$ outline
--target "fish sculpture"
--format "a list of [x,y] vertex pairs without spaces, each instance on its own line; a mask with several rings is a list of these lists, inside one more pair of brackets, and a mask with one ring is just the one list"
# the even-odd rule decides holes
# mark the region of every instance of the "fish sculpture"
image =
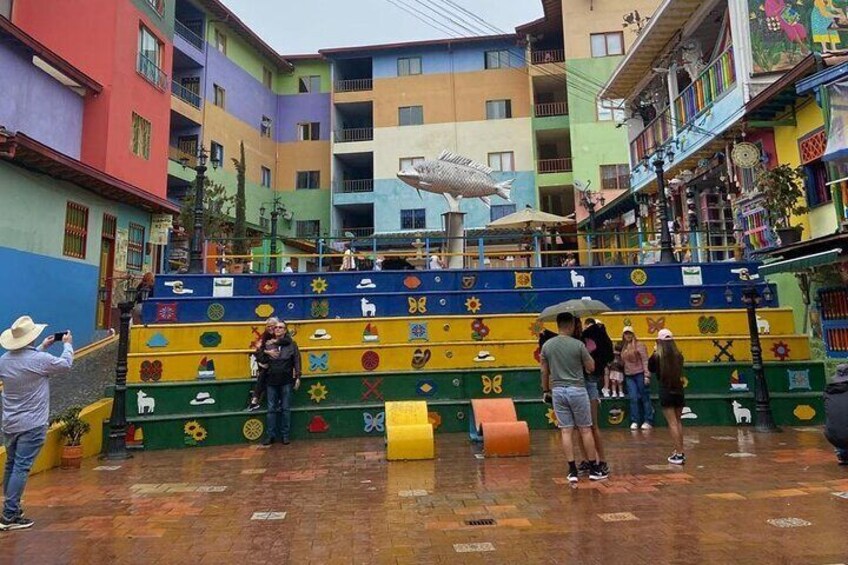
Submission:
[[509,201],[513,178],[498,183],[492,176],[493,169],[469,159],[445,150],[439,156],[437,160],[426,160],[399,172],[397,176],[400,180],[416,189],[421,197],[421,190],[444,196],[451,211],[459,211],[459,204],[462,198],[480,198],[487,207],[491,206],[490,196],[496,195]]

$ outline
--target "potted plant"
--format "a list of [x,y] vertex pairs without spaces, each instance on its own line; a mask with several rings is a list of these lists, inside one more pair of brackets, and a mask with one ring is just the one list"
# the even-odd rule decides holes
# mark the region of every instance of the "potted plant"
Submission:
[[786,164],[781,164],[769,170],[762,170],[757,177],[756,188],[763,197],[763,205],[767,212],[770,224],[780,238],[782,246],[800,241],[802,226],[791,226],[790,221],[791,216],[805,213],[809,210],[805,204],[805,175],[801,167],[793,168]]
[[83,407],[77,406],[71,406],[51,420],[51,424],[58,424],[60,427],[60,434],[65,442],[61,457],[61,469],[80,469],[83,454],[81,442],[84,435],[89,432],[91,427],[89,423],[79,418]]

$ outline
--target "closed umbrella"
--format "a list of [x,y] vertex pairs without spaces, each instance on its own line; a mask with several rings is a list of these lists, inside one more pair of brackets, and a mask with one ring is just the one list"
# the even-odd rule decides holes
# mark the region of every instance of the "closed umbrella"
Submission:
[[556,320],[557,316],[561,313],[567,312],[572,314],[576,317],[594,316],[611,311],[611,308],[601,301],[582,298],[584,299],[571,299],[549,307],[545,308],[539,316],[539,321],[551,321]]

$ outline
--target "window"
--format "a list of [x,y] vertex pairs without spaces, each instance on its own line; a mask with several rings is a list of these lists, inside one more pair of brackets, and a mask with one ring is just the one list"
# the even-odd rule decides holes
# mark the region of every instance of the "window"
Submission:
[[299,78],[299,93],[316,93],[320,92],[321,88],[321,76],[303,76]]
[[147,0],[147,3],[155,10],[157,14],[162,15],[164,8],[164,0]]
[[223,166],[224,160],[224,146],[214,141],[212,141],[210,145],[210,158],[213,160],[217,160],[219,166]]
[[492,205],[490,209],[490,221],[494,221],[511,214],[516,212],[516,204],[506,204],[504,205]]
[[305,141],[320,140],[320,122],[310,122],[308,123],[302,123],[298,124],[298,139],[301,141]]
[[317,237],[320,233],[320,220],[298,220],[296,223],[296,237]]
[[490,120],[495,119],[504,119],[512,117],[511,110],[511,100],[494,100],[486,102],[486,119]]
[[401,158],[399,162],[399,170],[402,171],[406,170],[411,169],[416,165],[421,163],[425,160],[424,157],[409,157],[407,158]]
[[509,62],[510,54],[508,50],[498,50],[494,51],[487,51],[485,54],[485,69],[490,69],[509,68],[510,64]]
[[261,120],[260,127],[260,132],[262,137],[271,138],[272,136],[272,119],[268,117],[263,115]]
[[144,245],[145,227],[134,223],[130,223],[128,231],[127,262],[127,270],[142,271],[144,259]]
[[624,99],[598,99],[597,104],[597,115],[599,121],[608,121],[612,120],[617,123],[621,123],[625,121],[624,103]]
[[216,84],[213,85],[214,93],[214,105],[219,107],[223,109],[225,108],[225,104],[226,92],[224,88]]
[[150,157],[151,133],[151,123],[134,112],[132,114],[132,135],[131,150],[134,155],[147,159]]
[[269,168],[262,166],[261,169],[261,186],[270,188],[272,183],[271,178],[271,171]]
[[828,178],[826,165],[821,159],[817,159],[809,163],[803,165],[804,172],[806,177],[805,182],[806,195],[808,206],[812,208],[832,201],[832,193],[829,186],[827,186]]
[[266,67],[263,66],[263,83],[266,88],[272,89],[273,75],[272,71]]
[[613,165],[600,165],[601,185],[602,189],[630,189],[630,169],[628,164],[615,164]]
[[116,239],[117,221],[116,216],[104,212],[101,234],[102,239],[107,239],[112,240]]
[[401,226],[401,230],[426,229],[426,209],[403,209],[400,212]]
[[418,75],[422,74],[422,65],[420,57],[410,57],[408,58],[398,58],[397,63],[397,70],[398,76]]
[[320,171],[298,171],[296,174],[296,189],[315,189],[319,188],[320,182]]
[[407,107],[399,107],[399,126],[419,125],[423,124],[423,106],[411,106]]
[[89,209],[85,206],[69,201],[66,208],[66,216],[63,247],[63,255],[80,259],[85,259],[86,255],[88,216]]
[[154,84],[161,87],[165,79],[165,75],[160,68],[162,45],[153,33],[142,25],[139,30],[138,63],[137,68],[138,72],[148,80]]
[[220,52],[225,55],[227,54],[227,39],[226,35],[216,28],[214,34],[215,45],[216,49]]
[[488,153],[488,161],[489,167],[495,171],[514,171],[514,152],[497,152],[497,153]]
[[609,32],[590,35],[591,49],[591,53],[592,57],[601,57],[623,55],[624,49],[623,32]]

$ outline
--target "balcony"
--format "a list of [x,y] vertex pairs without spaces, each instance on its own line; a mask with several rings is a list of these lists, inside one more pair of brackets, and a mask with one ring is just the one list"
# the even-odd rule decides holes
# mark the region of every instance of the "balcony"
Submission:
[[731,45],[707,67],[692,84],[687,87],[674,101],[675,117],[680,129],[685,128],[704,113],[708,109],[724,94],[733,89],[736,83],[733,48]]
[[537,162],[537,170],[539,174],[565,173],[573,171],[572,162],[572,158],[566,157],[567,158],[545,159],[539,159]]
[[563,49],[553,49],[549,50],[531,51],[531,64],[536,65],[555,63],[560,63],[565,61],[565,53]]
[[535,116],[538,118],[547,117],[564,116],[568,115],[568,107],[567,102],[563,102],[541,103],[535,104]]
[[373,78],[363,78],[359,79],[339,80],[335,82],[334,88],[336,93],[360,92],[373,90]]
[[155,62],[151,60],[143,54],[139,52],[137,63],[137,72],[156,87],[163,91],[167,90],[168,75],[161,70]]
[[175,146],[169,146],[169,159],[187,167],[194,168],[197,166],[197,156],[187,152]]
[[631,143],[631,165],[634,166],[652,154],[656,149],[664,144],[672,138],[672,119],[670,111],[672,108],[668,107],[648,124],[645,128]]
[[201,109],[201,97],[196,93],[186,88],[175,81],[172,81],[172,95],[192,106],[197,109]]
[[340,238],[350,237],[349,234],[353,234],[354,237],[368,237],[374,235],[375,227],[359,227],[353,228],[347,227],[349,228],[341,228],[334,233],[335,237]]
[[366,128],[354,128],[337,130],[334,135],[335,142],[337,143],[358,142],[369,141],[373,140],[373,134],[374,130],[371,126]]
[[373,192],[374,188],[374,179],[359,179],[357,180],[347,180],[334,182],[334,192],[343,194],[354,193],[362,193]]
[[178,20],[175,20],[175,33],[180,37],[201,51],[204,51],[205,46],[205,42],[202,37],[199,36]]

